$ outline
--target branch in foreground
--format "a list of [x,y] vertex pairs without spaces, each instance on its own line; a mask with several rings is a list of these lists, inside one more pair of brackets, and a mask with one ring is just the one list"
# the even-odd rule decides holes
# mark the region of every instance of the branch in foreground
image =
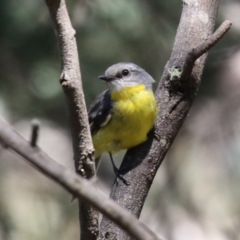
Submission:
[[[82,88],[81,77],[78,54],[75,36],[75,31],[72,27],[66,6],[65,0],[46,0],[46,3],[55,26],[61,55],[62,69],[61,77],[60,81],[67,100],[70,119],[70,124],[72,135],[73,146],[75,166],[77,173],[83,177],[89,179],[96,175],[94,155],[94,149],[92,143],[84,95]],[[81,228],[81,240],[96,240],[99,231],[98,226],[98,212],[88,204],[84,204],[79,201],[79,213]]]
[[44,174],[59,184],[63,187],[69,192],[75,195],[85,202],[89,203],[102,213],[113,221],[123,229],[129,234],[137,240],[160,240],[156,235],[143,224],[141,223],[131,214],[112,201],[99,194],[95,187],[93,183],[82,178],[72,171],[62,166],[53,160],[37,147],[32,147],[28,141],[23,138],[9,125],[0,119],[0,142],[3,142],[7,146],[12,149],[20,155]]
[[[125,156],[122,164],[120,168],[123,171],[124,177],[127,181],[131,182],[131,186],[126,186],[120,181],[116,180],[111,191],[111,198],[118,202],[123,208],[127,209],[137,217],[139,217],[149,190],[155,177],[156,173],[182,125],[189,111],[197,92],[207,55],[207,54],[202,55],[198,60],[192,58],[190,64],[185,63],[189,61],[188,56],[192,54],[193,49],[197,49],[195,57],[199,54],[198,57],[206,51],[217,42],[229,28],[231,26],[227,21],[223,26],[224,31],[221,30],[212,35],[213,30],[217,14],[217,10],[219,5],[219,0],[199,0],[195,1],[190,1],[184,2],[182,14],[173,49],[170,59],[166,65],[156,93],[156,97],[159,111],[155,126],[159,139],[154,139],[153,135],[144,143],[139,146],[129,150]],[[104,239],[111,240],[115,238],[110,236],[118,236],[118,240],[129,240],[131,238],[117,226],[108,219],[104,217],[101,223],[100,230],[101,235],[104,236],[108,233],[109,237]]]

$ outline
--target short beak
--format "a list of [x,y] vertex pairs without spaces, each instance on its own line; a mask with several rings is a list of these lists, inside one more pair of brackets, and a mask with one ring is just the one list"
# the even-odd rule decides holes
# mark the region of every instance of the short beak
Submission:
[[114,78],[108,77],[104,75],[97,77],[100,79],[108,82],[114,80]]

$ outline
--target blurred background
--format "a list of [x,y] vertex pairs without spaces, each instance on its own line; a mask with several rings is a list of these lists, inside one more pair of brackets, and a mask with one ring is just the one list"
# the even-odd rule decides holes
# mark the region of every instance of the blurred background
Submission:
[[[229,32],[210,52],[198,94],[189,115],[159,171],[156,177],[146,202],[141,218],[154,231],[169,240],[231,240],[240,239],[240,72],[240,0],[226,0],[221,2],[217,26],[226,19],[233,21],[233,27]],[[8,121],[25,137],[29,140],[31,120],[37,118],[41,123],[39,146],[57,161],[67,167],[73,168],[73,157],[65,99],[59,83],[60,65],[58,48],[48,11],[43,1],[21,0],[9,0],[0,2],[0,116]],[[68,8],[77,36],[83,82],[87,105],[107,86],[96,78],[103,73],[108,66],[121,61],[131,61],[145,68],[158,82],[164,66],[170,55],[181,12],[181,1],[175,0],[162,1],[124,0],[119,1],[105,0],[82,1],[67,0]],[[56,239],[60,240],[79,239],[77,204],[70,205],[71,196],[61,188],[34,169],[12,152],[0,147],[0,240],[35,240]],[[107,156],[102,161],[98,176],[98,190],[108,196],[114,177],[110,162]],[[116,158],[119,165],[124,154],[119,154]]]

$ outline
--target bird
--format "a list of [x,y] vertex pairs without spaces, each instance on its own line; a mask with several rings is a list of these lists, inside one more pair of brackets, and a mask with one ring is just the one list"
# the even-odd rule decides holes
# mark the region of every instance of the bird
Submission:
[[106,70],[104,75],[99,76],[99,79],[105,81],[109,88],[98,95],[90,106],[88,113],[90,127],[95,153],[96,168],[98,168],[101,157],[104,153],[109,153],[113,169],[117,177],[121,179],[126,184],[128,184],[126,180],[121,176],[117,167],[115,166],[112,155],[113,154],[122,150],[127,150],[140,144],[147,140],[149,131],[153,128],[157,113],[157,106],[155,97],[152,90],[152,85],[155,81],[144,69],[133,63],[127,62],[120,62],[111,66]]

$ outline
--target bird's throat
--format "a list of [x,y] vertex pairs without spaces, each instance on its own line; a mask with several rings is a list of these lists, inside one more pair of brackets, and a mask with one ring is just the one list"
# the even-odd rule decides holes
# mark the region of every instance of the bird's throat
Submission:
[[116,91],[112,91],[111,93],[111,97],[113,101],[118,101],[127,100],[132,98],[137,94],[140,92],[145,91],[146,91],[146,87],[144,85],[140,84],[139,85],[130,87],[125,87],[120,90]]

